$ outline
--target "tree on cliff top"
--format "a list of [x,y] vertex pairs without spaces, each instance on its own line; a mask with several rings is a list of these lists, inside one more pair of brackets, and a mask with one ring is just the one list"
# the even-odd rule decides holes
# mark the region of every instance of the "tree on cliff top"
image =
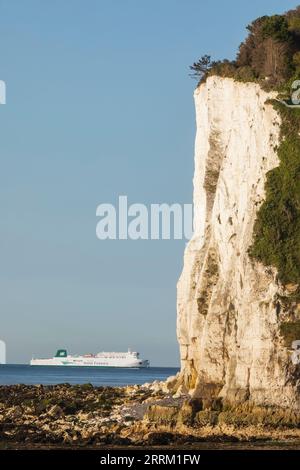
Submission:
[[289,28],[289,23],[286,15],[274,15],[269,17],[265,16],[257,19],[248,26],[249,34],[245,41],[240,46],[237,58],[237,67],[250,66],[255,74],[256,78],[267,78],[275,85],[279,85],[285,82],[292,73],[293,64],[292,62],[293,54],[298,50],[296,36]]
[[211,56],[207,55],[203,55],[196,63],[195,61],[191,67],[190,65],[190,70],[192,70],[192,74],[191,72],[190,74],[191,77],[201,81],[203,77],[207,74],[212,65],[211,58]]

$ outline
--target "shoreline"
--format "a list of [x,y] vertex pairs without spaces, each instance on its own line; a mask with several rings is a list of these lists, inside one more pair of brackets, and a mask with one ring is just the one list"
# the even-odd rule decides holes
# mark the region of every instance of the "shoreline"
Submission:
[[196,443],[193,445],[158,445],[152,446],[144,445],[116,446],[118,445],[86,445],[82,446],[70,445],[51,445],[27,444],[6,442],[0,445],[0,452],[11,451],[82,451],[93,451],[97,452],[110,451],[151,451],[155,450],[166,451],[176,450],[181,451],[214,451],[212,450],[230,451],[234,450],[239,451],[288,450],[300,450],[300,439],[293,441],[288,440],[284,441],[246,442],[248,441],[234,442],[230,443],[226,442],[205,441]]

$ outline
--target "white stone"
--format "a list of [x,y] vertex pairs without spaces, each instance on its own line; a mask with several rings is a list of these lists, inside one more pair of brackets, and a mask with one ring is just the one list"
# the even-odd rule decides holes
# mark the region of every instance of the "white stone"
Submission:
[[283,406],[300,407],[295,386],[287,381],[290,377],[290,356],[280,337],[278,316],[274,304],[274,297],[279,288],[275,280],[276,273],[249,259],[248,250],[252,240],[253,227],[257,211],[265,195],[264,188],[267,172],[279,164],[275,147],[279,142],[280,119],[273,107],[265,101],[276,94],[265,93],[257,84],[236,82],[231,78],[210,77],[195,92],[197,132],[195,146],[194,198],[194,234],[185,251],[183,272],[178,283],[178,301],[177,332],[181,354],[181,377],[190,390],[195,387],[194,395],[201,395],[215,388],[215,393],[232,401],[237,401],[249,398],[258,403]]

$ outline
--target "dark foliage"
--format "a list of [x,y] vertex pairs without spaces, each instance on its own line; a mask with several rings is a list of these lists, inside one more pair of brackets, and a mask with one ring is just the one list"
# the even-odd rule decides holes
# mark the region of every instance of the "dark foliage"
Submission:
[[196,63],[195,61],[191,67],[190,65],[190,70],[193,72],[189,74],[191,77],[196,79],[199,81],[203,80],[202,79],[204,75],[205,76],[212,65],[211,58],[211,56],[207,55],[203,55]]

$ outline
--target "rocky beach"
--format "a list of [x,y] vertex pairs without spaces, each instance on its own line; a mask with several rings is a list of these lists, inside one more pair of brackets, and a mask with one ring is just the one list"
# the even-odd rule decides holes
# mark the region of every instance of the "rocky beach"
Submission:
[[215,400],[192,399],[187,396],[173,394],[173,388],[176,378],[174,377],[163,383],[156,382],[139,386],[115,387],[94,387],[89,384],[74,386],[63,384],[51,386],[36,386],[16,385],[0,387],[0,440],[2,449],[67,448],[157,448],[192,448],[209,446],[215,448],[266,448],[292,448],[300,444],[300,413],[257,406],[246,402],[241,405],[233,407],[219,399]]

